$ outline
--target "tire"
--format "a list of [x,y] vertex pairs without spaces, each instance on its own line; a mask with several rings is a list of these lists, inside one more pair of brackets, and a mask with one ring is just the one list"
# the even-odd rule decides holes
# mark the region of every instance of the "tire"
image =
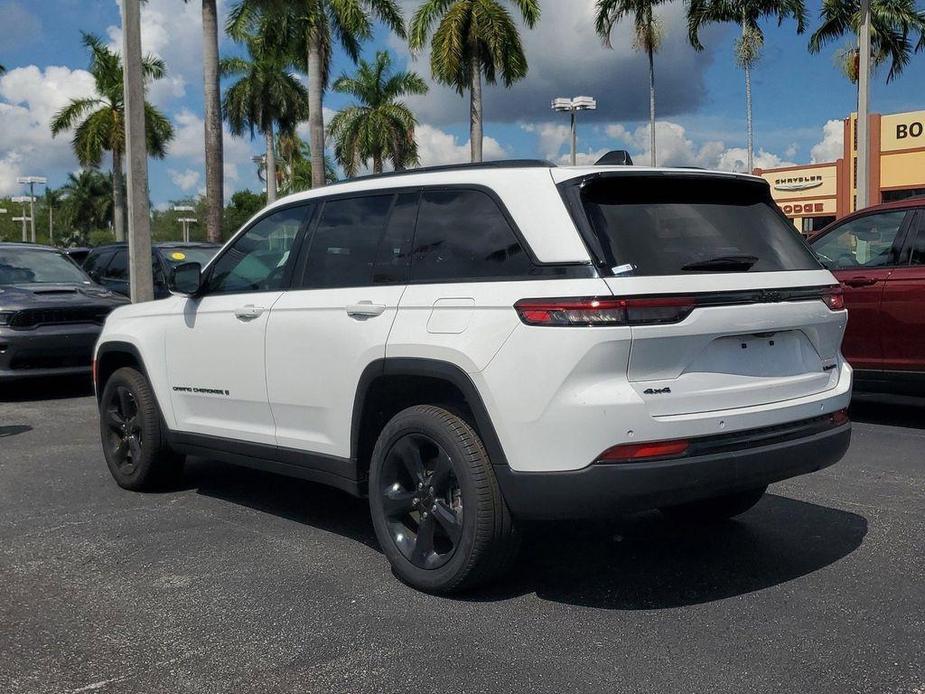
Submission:
[[487,453],[476,431],[462,418],[438,406],[421,405],[406,409],[391,419],[381,432],[373,452],[370,466],[369,503],[375,532],[385,555],[400,580],[422,591],[445,594],[475,588],[497,577],[512,565],[519,543],[513,520],[502,496]]
[[729,519],[744,513],[757,504],[766,492],[767,486],[757,489],[749,490],[733,494],[681,505],[662,508],[661,512],[673,520],[681,522],[714,523]]
[[182,474],[184,457],[173,452],[167,444],[166,429],[159,412],[154,395],[146,378],[137,370],[127,367],[116,370],[105,384],[100,403],[100,429],[104,455],[112,476],[121,488],[136,491],[147,491],[173,486],[178,482]]

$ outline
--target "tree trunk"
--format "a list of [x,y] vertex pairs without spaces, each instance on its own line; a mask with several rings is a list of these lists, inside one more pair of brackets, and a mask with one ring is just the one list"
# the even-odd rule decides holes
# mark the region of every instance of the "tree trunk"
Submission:
[[121,152],[113,151],[112,174],[113,200],[113,228],[116,242],[122,242],[126,240],[125,233],[125,204],[123,168],[122,156]]
[[375,155],[373,159],[373,174],[379,174],[383,173],[383,160],[381,156]]
[[325,146],[323,107],[323,75],[321,51],[318,38],[315,31],[310,29],[308,39],[308,54],[307,59],[308,77],[309,120],[312,173],[312,188],[319,188],[326,184],[324,158]]
[[265,131],[266,153],[266,170],[265,174],[267,179],[267,204],[274,202],[277,198],[277,191],[276,164],[274,140],[274,136],[272,124],[269,129]]
[[470,108],[470,130],[471,162],[476,163],[483,161],[483,122],[481,70],[478,58],[473,57],[471,67]]
[[754,173],[754,162],[753,155],[754,149],[753,136],[752,99],[751,88],[750,65],[748,61],[744,62],[746,102],[747,138],[747,173]]
[[654,52],[650,49],[648,52],[649,68],[649,88],[650,96],[649,100],[650,112],[650,162],[653,167],[657,166],[656,139],[655,84],[654,57]]
[[218,24],[216,0],[202,0],[203,40],[204,105],[205,111],[205,152],[207,208],[206,215],[206,231],[208,242],[220,242],[222,234],[222,216],[224,203],[223,180],[223,143],[219,77]]

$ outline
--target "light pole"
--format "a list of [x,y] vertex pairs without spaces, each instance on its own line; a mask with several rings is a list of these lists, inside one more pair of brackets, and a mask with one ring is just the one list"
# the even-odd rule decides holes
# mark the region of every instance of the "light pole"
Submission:
[[[187,225],[191,220],[191,218],[179,218],[178,220],[181,224],[183,242],[189,242],[189,229]],[[177,205],[172,208],[174,212],[183,212],[187,213],[194,212],[195,208],[190,205]],[[193,223],[199,220],[192,219]]]
[[571,165],[576,167],[577,161],[577,113],[580,111],[592,111],[597,109],[597,103],[594,98],[585,96],[580,96],[572,99],[566,98],[557,98],[552,101],[552,109],[557,112],[566,113],[570,113],[571,123]]
[[192,224],[198,223],[198,219],[194,218],[181,218],[177,221],[181,222],[183,230],[183,241],[188,244],[190,240],[189,225]]
[[869,174],[869,89],[871,40],[870,33],[871,23],[870,0],[861,0],[860,6],[861,22],[859,29],[859,61],[858,84],[857,145],[857,174],[856,178],[857,192],[855,209],[859,210],[868,206],[869,202],[868,188]]
[[30,210],[31,242],[36,243],[35,215],[34,208],[34,202],[35,198],[34,191],[35,184],[43,185],[47,185],[47,178],[39,176],[25,176],[23,177],[17,177],[17,183],[29,186]]
[[24,243],[28,242],[27,222],[31,220],[26,214],[26,204],[29,203],[31,208],[33,201],[32,196],[15,196],[11,198],[11,202],[22,204],[22,215],[19,217],[13,218],[13,221],[22,221],[22,242]]

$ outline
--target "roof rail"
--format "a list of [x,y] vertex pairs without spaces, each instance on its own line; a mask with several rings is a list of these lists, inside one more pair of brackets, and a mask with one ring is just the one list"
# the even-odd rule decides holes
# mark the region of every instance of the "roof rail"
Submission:
[[341,183],[370,180],[416,174],[487,169],[534,168],[555,168],[556,164],[550,161],[534,159],[512,159],[485,162],[430,166],[354,177],[340,180]]

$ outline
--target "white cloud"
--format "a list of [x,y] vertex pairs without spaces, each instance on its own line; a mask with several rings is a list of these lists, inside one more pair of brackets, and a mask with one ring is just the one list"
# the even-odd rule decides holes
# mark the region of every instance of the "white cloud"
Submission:
[[524,124],[520,127],[525,131],[537,135],[539,150],[543,157],[550,160],[558,158],[562,150],[570,140],[571,134],[571,129],[569,125],[548,122]]
[[172,182],[185,193],[190,193],[198,188],[201,176],[200,172],[189,168],[182,171],[178,171],[174,169],[168,169],[168,174]]
[[[455,136],[431,125],[425,124],[419,124],[415,130],[415,134],[422,166],[464,163],[470,161],[470,144],[469,140],[462,142]],[[483,140],[483,159],[488,160],[495,160],[505,158],[507,153],[504,147],[494,138],[486,136]]]
[[833,162],[840,158],[844,157],[844,124],[842,120],[829,120],[823,127],[823,139],[811,148],[811,163],[822,163]]
[[52,139],[49,125],[53,115],[73,98],[94,96],[96,92],[92,76],[84,70],[72,70],[66,67],[50,66],[43,70],[33,65],[13,69],[0,78],[0,188],[0,194],[6,195],[21,192],[21,186],[16,183],[15,177],[25,175],[47,175],[63,169],[72,170],[78,166],[71,150],[71,137],[68,133]]

